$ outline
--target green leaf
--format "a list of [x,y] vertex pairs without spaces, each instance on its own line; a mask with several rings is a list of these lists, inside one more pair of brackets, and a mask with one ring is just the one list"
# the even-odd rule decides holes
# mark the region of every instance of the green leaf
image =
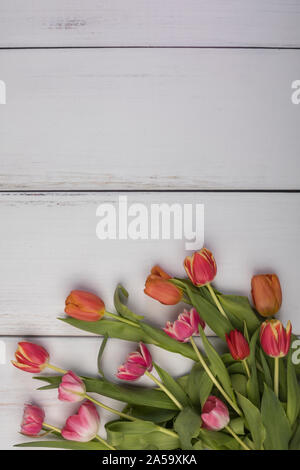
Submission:
[[238,442],[232,437],[228,434],[221,431],[211,431],[201,428],[200,433],[201,438],[208,447],[214,450],[226,450],[230,449],[237,450],[240,446]]
[[[127,385],[121,385],[110,382],[105,379],[99,378],[95,379],[95,378],[82,377],[86,387],[87,392],[96,393],[127,403],[135,405],[141,405],[172,410],[177,410],[176,406],[165,393],[159,390],[147,388],[139,386]],[[40,389],[58,388],[61,380],[61,376],[48,376],[50,377],[36,376],[35,379],[41,380],[49,383],[50,385]]]
[[289,420],[291,426],[293,426],[296,421],[299,414],[300,408],[300,394],[299,385],[297,379],[295,368],[292,362],[292,352],[290,349],[287,359],[287,416]]
[[262,399],[261,410],[262,421],[266,431],[266,437],[264,446],[266,450],[287,450],[292,433],[290,424],[282,406],[275,394],[266,384],[265,387]]
[[250,370],[250,377],[247,384],[247,391],[249,400],[256,406],[258,407],[260,406],[260,402],[259,385],[257,376],[256,357],[256,345],[259,333],[259,328],[253,335],[249,344],[250,348],[250,354],[247,360]]
[[260,352],[260,356],[261,364],[263,369],[264,375],[264,380],[267,385],[271,388],[273,384],[272,376],[270,371],[268,363],[265,357],[264,353],[262,349],[260,349],[259,352]]
[[18,444],[13,447],[30,447],[55,448],[75,450],[108,450],[108,447],[103,444],[99,441],[81,442],[62,440],[54,440],[52,441],[47,440],[43,441],[36,441],[26,442]]
[[224,317],[215,306],[214,306],[199,293],[197,294],[186,285],[186,290],[191,302],[199,314],[210,328],[221,338],[225,340],[225,333],[229,334],[233,327],[229,320]]
[[290,442],[289,449],[290,450],[300,450],[300,422],[298,422],[298,423],[293,436]]
[[163,423],[168,421],[174,418],[177,414],[178,410],[171,410],[140,405],[128,405],[124,411],[124,412],[133,416],[140,419],[147,421],[151,421],[155,423]]
[[249,400],[244,396],[238,393],[237,394],[238,398],[238,402],[244,413],[246,419],[247,425],[251,433],[254,444],[256,450],[262,450],[265,437],[266,433],[263,424],[261,414],[258,408]]
[[279,359],[279,396],[282,402],[287,402],[287,373],[285,363],[285,358],[286,357]]
[[182,343],[170,337],[161,329],[153,327],[145,323],[140,323],[141,327],[144,332],[147,336],[151,338],[153,344],[157,344],[158,346],[163,348],[169,351],[180,354],[193,360],[198,361],[197,357],[191,345],[186,343]]
[[189,398],[181,387],[175,380],[168,372],[161,368],[155,363],[153,363],[154,366],[162,382],[166,387],[175,397],[183,406],[185,406],[189,404]]
[[170,450],[179,448],[180,444],[179,440],[177,436],[169,435],[167,429],[165,432],[158,430],[160,429],[151,422],[143,421],[128,422],[122,421],[114,421],[106,424],[106,429],[109,443],[113,446],[121,450],[142,450],[146,449],[157,450]]
[[195,363],[189,375],[188,379],[187,388],[187,392],[189,396],[194,407],[199,408],[199,405],[203,406],[211,392],[213,387],[213,383],[205,371],[200,363]]
[[236,400],[233,391],[229,375],[225,366],[221,358],[209,341],[206,336],[201,326],[199,324],[199,330],[202,340],[204,348],[210,363],[211,368],[214,372],[218,378],[221,384],[226,392],[235,404]]
[[104,351],[107,343],[108,337],[108,335],[106,334],[103,339],[101,343],[101,345],[99,351],[97,360],[98,370],[99,374],[104,377],[104,374],[101,366],[101,362]]
[[136,322],[137,321],[142,320],[144,317],[136,314],[129,309],[122,301],[122,295],[125,300],[129,299],[128,298],[128,293],[126,289],[120,284],[118,284],[115,290],[114,295],[114,303],[116,310],[119,314],[121,316],[125,318]]
[[230,423],[230,427],[235,433],[239,435],[243,435],[245,434],[244,425],[244,420],[242,417],[238,417],[238,418],[231,419]]
[[245,375],[241,374],[234,374],[230,376],[231,381],[234,391],[238,392],[243,395],[247,395],[247,379]]
[[254,333],[257,328],[259,328],[261,323],[255,314],[249,302],[248,298],[244,296],[230,295],[219,294],[218,297],[219,300],[234,327],[242,331],[244,330],[244,322],[246,323],[248,332],[250,333],[250,337]]
[[110,320],[102,319],[98,321],[94,322],[88,322],[75,319],[70,317],[68,318],[58,318],[62,321],[72,326],[85,331],[101,336],[107,335],[111,338],[116,338],[129,341],[137,342],[141,342],[152,344],[158,344],[142,330],[137,323],[137,327],[115,320]]
[[193,449],[192,442],[192,438],[197,437],[200,431],[201,425],[201,420],[200,416],[193,411],[190,407],[186,407],[179,413],[174,423],[174,430],[178,433],[182,445],[181,449],[188,450]]

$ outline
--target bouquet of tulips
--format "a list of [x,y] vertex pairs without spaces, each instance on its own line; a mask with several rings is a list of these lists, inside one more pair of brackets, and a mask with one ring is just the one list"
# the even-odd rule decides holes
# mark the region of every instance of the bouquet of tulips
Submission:
[[[20,445],[74,449],[112,450],[151,449],[155,450],[186,449],[243,450],[300,449],[300,392],[297,377],[300,371],[293,361],[291,343],[292,328],[289,321],[285,329],[278,319],[273,318],[280,308],[282,300],[280,283],[276,274],[256,275],[251,279],[253,308],[247,297],[223,294],[211,285],[217,273],[216,261],[209,249],[203,248],[183,261],[188,278],[184,279],[173,278],[157,266],[153,268],[145,283],[145,293],[162,304],[173,305],[181,302],[186,304],[176,321],[167,323],[162,330],[146,323],[143,318],[129,309],[126,304],[127,292],[120,284],[114,294],[115,313],[107,312],[103,301],[92,293],[75,290],[67,297],[65,309],[67,316],[63,321],[75,327],[104,337],[99,353],[99,363],[108,338],[117,338],[139,344],[116,372],[117,381],[109,382],[100,371],[99,377],[79,377],[76,372],[59,368],[49,363],[49,353],[41,346],[26,342],[19,343],[13,365],[22,370],[36,374],[49,368],[55,371],[55,375],[34,377],[48,383],[41,389],[58,388],[58,400],[80,403],[77,413],[69,417],[61,430],[48,423],[43,408],[26,404],[21,429],[26,436],[48,436],[43,440],[35,440]],[[147,345],[154,345],[195,361],[188,374],[175,378],[153,361]],[[112,412],[117,417],[106,424],[107,439],[98,436],[100,407]],[[227,352],[219,354],[205,334],[206,324],[228,346]],[[102,395],[125,403],[121,412],[109,407],[102,402]],[[133,385],[144,374],[155,384],[152,388]],[[200,336],[196,344],[194,336]]]

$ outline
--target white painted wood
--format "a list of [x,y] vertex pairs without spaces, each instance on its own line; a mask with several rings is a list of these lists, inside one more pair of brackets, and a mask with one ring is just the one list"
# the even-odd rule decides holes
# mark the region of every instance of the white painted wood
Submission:
[[[1,194],[0,198],[1,241],[0,248],[1,269],[0,274],[0,330],[2,335],[82,335],[82,332],[59,322],[56,317],[63,315],[64,301],[70,290],[77,288],[93,291],[103,298],[109,311],[113,310],[112,298],[115,286],[120,282],[130,291],[130,307],[154,324],[161,325],[178,314],[182,307],[165,307],[143,294],[144,282],[152,266],[159,262],[168,273],[184,277],[183,261],[187,253],[184,240],[99,240],[96,236],[96,225],[100,219],[96,215],[97,206],[104,203],[118,204],[118,194],[103,193]],[[128,193],[128,204],[138,202],[146,205],[166,203],[205,204],[205,244],[214,252],[218,266],[218,274],[215,285],[226,293],[250,295],[250,281],[253,273],[276,272],[281,280],[283,291],[283,304],[280,315],[284,322],[291,318],[295,333],[300,333],[300,318],[298,312],[298,292],[296,284],[299,268],[299,241],[300,221],[299,212],[300,194],[242,193]]]
[[[4,342],[7,350],[6,363],[0,366],[1,381],[0,392],[0,449],[10,449],[15,444],[33,439],[19,435],[19,428],[22,417],[24,403],[32,403],[44,407],[47,422],[61,428],[68,416],[77,410],[78,404],[73,404],[57,401],[57,390],[37,391],[44,383],[32,379],[32,374],[23,372],[13,367],[9,362],[13,358],[17,343],[23,338],[13,337],[0,337],[0,341]],[[45,347],[50,354],[52,363],[80,374],[97,378],[97,357],[101,340],[93,338],[28,338]],[[116,370],[126,357],[128,353],[135,349],[135,344],[127,342],[114,340],[109,340],[103,356],[102,365],[105,375],[110,381],[119,381],[115,377]],[[188,373],[193,363],[191,360],[173,354],[153,346],[149,346],[153,359],[162,367],[175,377]],[[109,406],[121,410],[125,404],[106,397],[101,398],[98,394],[91,394],[97,399]],[[101,420],[100,436],[105,437],[104,423],[113,419],[115,415],[99,409]],[[139,379],[138,384],[148,386],[152,386],[151,380],[144,378]],[[218,339],[212,339],[214,346],[219,345]],[[49,369],[45,374],[54,374]],[[202,345],[198,340],[199,348]]]
[[299,189],[300,107],[292,103],[292,82],[299,77],[300,51],[165,49],[60,50],[0,51],[1,77],[7,84],[7,104],[0,107],[0,188],[9,190],[22,189],[36,190],[59,189],[224,189]]
[[25,46],[195,46],[238,46],[291,47],[300,45],[299,19],[300,7],[298,0],[229,0],[225,2],[221,0],[166,0],[162,1],[156,0],[129,0],[125,2],[121,0],[45,0],[41,2],[37,0],[0,0],[0,45],[8,47]]

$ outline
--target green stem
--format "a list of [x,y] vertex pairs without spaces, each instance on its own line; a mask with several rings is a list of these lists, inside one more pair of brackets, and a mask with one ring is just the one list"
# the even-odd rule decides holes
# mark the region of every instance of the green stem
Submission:
[[237,441],[244,449],[249,451],[250,450],[251,450],[237,435],[229,426],[226,426],[225,428]]
[[227,319],[228,319],[226,314],[221,304],[218,299],[218,298],[209,282],[205,285],[208,287],[210,293],[218,308],[221,314]]
[[201,364],[209,377],[216,387],[224,397],[226,400],[232,407],[237,413],[238,415],[242,416],[241,412],[237,406],[225,391],[218,381],[212,373],[205,361],[203,357],[195,343],[193,337],[192,338],[191,336],[190,341],[197,356]]
[[177,407],[181,410],[183,409],[183,407],[180,403],[170,391],[153,375],[150,372],[146,371],[145,374],[160,387],[163,392],[174,402]]
[[61,430],[60,429],[48,424],[44,422],[43,423],[43,427],[44,427],[52,431],[54,431],[60,434],[61,434]]
[[105,316],[108,316],[113,318],[119,321],[130,325],[135,327],[139,328],[139,325],[118,315],[112,313],[107,311],[105,311]]
[[245,359],[243,360],[242,361],[244,366],[247,374],[248,378],[250,378],[250,372],[249,367],[247,363],[247,360]]
[[279,357],[275,357],[274,360],[274,392],[278,398],[279,392]]
[[112,450],[116,450],[116,448],[113,448],[115,447],[109,445],[106,440],[102,439],[99,435],[96,435],[95,438],[99,440],[98,441],[105,445],[108,449]]
[[67,373],[67,370],[62,369],[51,364],[47,363],[47,367],[51,369],[64,375],[65,374]]

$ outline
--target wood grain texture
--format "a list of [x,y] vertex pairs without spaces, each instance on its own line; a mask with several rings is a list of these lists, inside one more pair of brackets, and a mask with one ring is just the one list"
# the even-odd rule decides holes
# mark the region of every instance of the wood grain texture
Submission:
[[59,50],[0,51],[1,75],[7,86],[7,104],[0,107],[0,190],[106,189],[299,189],[300,107],[291,103],[292,83],[299,75],[300,50],[288,51],[268,50],[130,49]]
[[[79,404],[73,404],[57,401],[57,390],[37,391],[37,388],[45,384],[32,379],[32,374],[23,372],[15,368],[9,362],[13,359],[17,344],[22,338],[13,338],[1,337],[0,340],[6,344],[6,364],[0,364],[1,381],[0,394],[0,450],[11,449],[15,443],[33,440],[19,434],[20,425],[22,417],[24,403],[32,403],[44,407],[46,414],[46,422],[59,427],[63,426],[68,416],[77,410]],[[28,338],[45,347],[49,351],[52,363],[58,365],[63,368],[70,369],[79,374],[93,377],[97,377],[97,357],[102,339],[88,338]],[[133,343],[111,339],[107,343],[103,357],[102,365],[106,378],[112,381],[116,381],[115,374],[118,367],[135,347]],[[154,346],[149,346],[152,356],[157,363],[176,378],[190,371],[193,362],[179,355],[175,355]],[[99,408],[101,419],[100,436],[105,437],[104,423],[113,419],[115,415]],[[125,405],[115,400],[93,394],[94,397],[109,406],[121,410]],[[142,378],[138,380],[138,385],[153,386],[149,378]],[[211,342],[223,352],[219,339],[213,338]],[[52,373],[49,369],[45,374]]]
[[[113,291],[120,281],[130,292],[129,304],[136,313],[145,315],[147,321],[160,326],[180,312],[181,306],[165,307],[143,294],[144,282],[152,266],[157,263],[173,275],[184,277],[183,260],[187,253],[184,240],[99,240],[96,235],[96,226],[100,219],[96,215],[97,206],[104,203],[118,204],[118,193],[6,194],[0,196],[1,243],[0,248],[1,269],[0,282],[0,330],[2,335],[83,335],[81,331],[62,324],[56,317],[63,315],[65,298],[70,290],[78,288],[93,291],[102,297],[109,311],[113,311]],[[295,284],[299,268],[299,252],[298,247],[300,227],[299,205],[300,194],[200,193],[128,193],[128,204],[139,202],[150,208],[150,204],[173,203],[188,204],[203,203],[205,207],[205,243],[214,253],[219,267],[215,285],[224,292],[250,295],[250,278],[254,273],[276,272],[281,279],[284,300],[280,315],[284,322],[291,319],[295,333],[300,333],[300,322],[298,312],[298,294]]]
[[162,2],[158,0],[129,0],[125,2],[121,0],[46,0],[42,2],[35,0],[24,2],[24,0],[2,0],[0,6],[0,45],[6,47],[61,46],[217,46],[300,47],[299,17],[300,7],[298,0],[285,1],[281,0],[202,0],[166,0]]

